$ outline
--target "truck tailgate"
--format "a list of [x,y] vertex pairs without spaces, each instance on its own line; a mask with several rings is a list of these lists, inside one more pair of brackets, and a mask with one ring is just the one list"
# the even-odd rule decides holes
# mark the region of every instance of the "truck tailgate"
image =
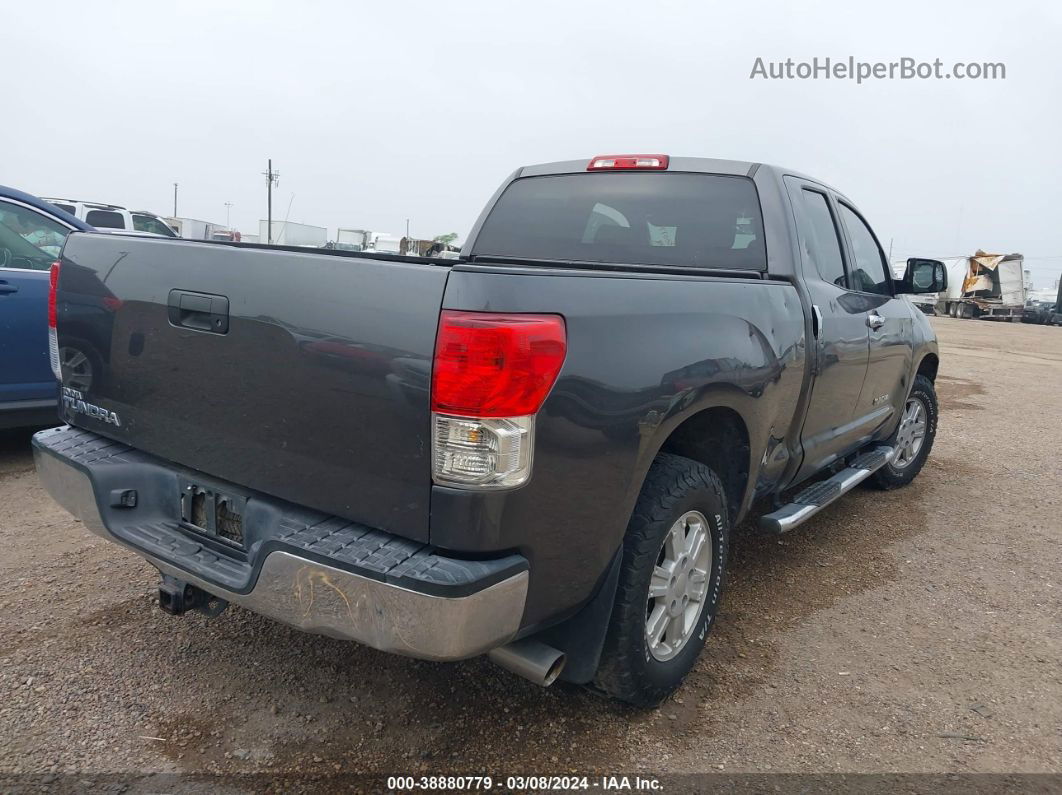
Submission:
[[427,541],[430,486],[429,375],[439,312],[449,268],[434,265],[313,253],[97,234],[73,234],[64,248],[58,291],[59,348],[81,351],[90,364],[90,373],[64,373],[63,417],[70,422],[211,476],[414,539]]

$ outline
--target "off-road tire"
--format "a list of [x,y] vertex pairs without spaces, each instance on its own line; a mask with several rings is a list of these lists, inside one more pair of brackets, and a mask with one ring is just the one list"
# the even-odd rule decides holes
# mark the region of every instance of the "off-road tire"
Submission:
[[[720,479],[711,469],[696,461],[672,454],[660,454],[650,468],[627,529],[616,597],[599,669],[595,678],[596,686],[612,697],[642,707],[656,705],[676,689],[695,664],[718,611],[724,585],[730,533],[727,498]],[[712,547],[712,559],[701,611],[685,644],[672,659],[660,661],[651,654],[645,635],[649,583],[666,535],[674,523],[687,512],[697,510],[705,517]]]
[[[916,457],[905,467],[898,469],[890,462],[875,472],[867,481],[870,486],[883,490],[889,490],[909,484],[921,471],[931,451],[936,433],[939,409],[934,384],[929,378],[923,375],[917,375],[908,398],[917,397],[922,400],[927,412],[926,433],[922,446]],[[888,443],[894,444],[899,431],[898,427]]]

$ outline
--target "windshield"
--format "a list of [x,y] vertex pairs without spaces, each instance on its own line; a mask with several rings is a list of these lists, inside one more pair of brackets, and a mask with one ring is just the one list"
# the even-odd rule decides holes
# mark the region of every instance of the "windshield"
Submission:
[[517,179],[507,188],[487,218],[476,241],[472,255],[533,259],[735,269],[765,269],[766,259],[759,201],[752,180],[742,177],[675,172],[571,174]]

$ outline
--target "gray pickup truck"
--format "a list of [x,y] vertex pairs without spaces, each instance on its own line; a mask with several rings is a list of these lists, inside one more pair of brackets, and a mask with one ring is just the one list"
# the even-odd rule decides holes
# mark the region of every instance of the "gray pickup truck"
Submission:
[[134,550],[161,572],[160,605],[175,615],[194,609],[213,616],[232,602],[296,627],[427,660],[454,660],[482,655],[542,685],[561,677],[639,705],[656,703],[676,688],[696,661],[721,602],[731,529],[752,513],[763,533],[787,533],[861,482],[889,489],[912,481],[930,453],[937,422],[937,343],[926,318],[900,294],[944,290],[946,277],[940,261],[910,260],[904,280],[894,280],[876,236],[850,200],[822,182],[771,165],[660,155],[621,155],[519,168],[501,187],[478,219],[458,261],[73,232],[52,272],[52,345],[81,350],[94,367],[90,381],[61,372],[61,412],[68,425],[34,436],[36,467],[49,492],[91,531]]

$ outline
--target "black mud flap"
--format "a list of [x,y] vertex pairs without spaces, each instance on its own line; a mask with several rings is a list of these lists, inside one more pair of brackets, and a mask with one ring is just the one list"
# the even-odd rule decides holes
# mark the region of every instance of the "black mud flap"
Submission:
[[622,558],[622,544],[614,555],[610,566],[592,598],[572,618],[533,636],[537,639],[564,652],[567,659],[559,680],[577,684],[588,684],[593,680],[599,664],[614,604]]

